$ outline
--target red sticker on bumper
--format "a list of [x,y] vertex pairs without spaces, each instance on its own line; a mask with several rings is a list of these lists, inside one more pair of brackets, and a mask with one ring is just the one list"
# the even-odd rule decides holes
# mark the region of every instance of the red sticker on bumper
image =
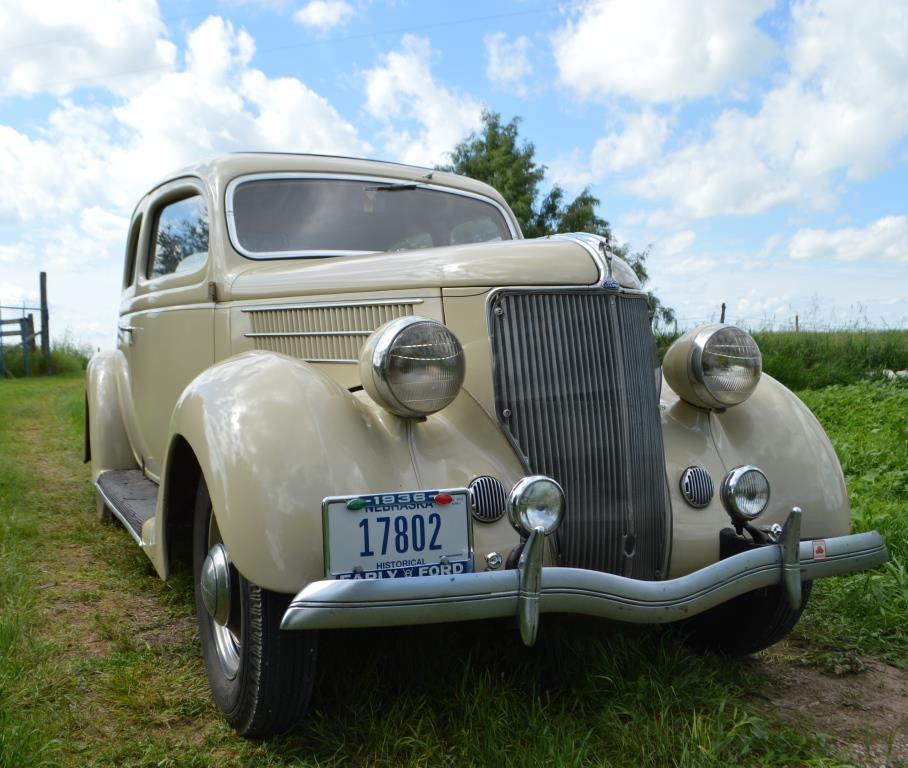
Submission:
[[812,542],[813,556],[813,560],[825,560],[827,556],[826,544],[825,540],[815,540]]

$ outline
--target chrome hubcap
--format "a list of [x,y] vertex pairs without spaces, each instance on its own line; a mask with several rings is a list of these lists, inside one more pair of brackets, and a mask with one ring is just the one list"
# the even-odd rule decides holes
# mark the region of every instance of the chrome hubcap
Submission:
[[216,521],[212,514],[209,524],[208,542],[209,552],[203,565],[200,583],[203,601],[209,614],[210,627],[219,663],[226,678],[231,680],[235,678],[239,667],[241,646],[240,635],[241,617],[239,607],[240,601],[233,584],[232,566],[226,550],[223,545]]

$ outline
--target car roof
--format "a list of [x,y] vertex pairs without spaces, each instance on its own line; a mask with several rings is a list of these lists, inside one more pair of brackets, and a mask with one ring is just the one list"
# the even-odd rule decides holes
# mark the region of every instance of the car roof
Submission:
[[397,180],[415,181],[460,189],[489,197],[507,206],[506,202],[494,188],[484,183],[461,175],[429,168],[398,163],[340,156],[275,152],[239,152],[213,158],[191,165],[169,174],[157,184],[156,188],[176,179],[188,176],[197,176],[207,181],[215,191],[223,189],[234,179],[245,175],[263,173],[334,173],[355,175],[387,177]]

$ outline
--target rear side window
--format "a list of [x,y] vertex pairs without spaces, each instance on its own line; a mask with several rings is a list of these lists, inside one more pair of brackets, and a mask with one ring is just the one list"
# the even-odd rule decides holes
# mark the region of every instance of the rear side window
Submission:
[[175,273],[192,271],[203,265],[207,259],[209,232],[207,207],[201,195],[195,195],[166,205],[159,211],[156,224],[152,255],[148,265],[147,278],[153,278]]
[[123,287],[125,289],[132,285],[135,275],[136,264],[139,242],[139,235],[142,221],[142,217],[138,216],[133,220],[128,234],[124,268]]

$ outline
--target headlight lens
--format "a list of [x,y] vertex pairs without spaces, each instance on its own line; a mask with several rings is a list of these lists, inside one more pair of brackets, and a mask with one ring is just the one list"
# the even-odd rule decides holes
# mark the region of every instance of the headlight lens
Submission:
[[727,475],[722,484],[721,494],[723,503],[727,511],[734,521],[738,523],[744,523],[752,520],[759,516],[767,507],[770,496],[770,488],[768,480],[763,472],[757,467],[750,465],[746,465],[734,469]]
[[701,343],[695,344],[692,366],[694,375],[710,395],[723,407],[736,405],[747,399],[758,384],[762,370],[762,358],[757,344],[749,334],[735,326],[722,326],[717,330],[709,332]]
[[537,475],[523,478],[512,488],[507,505],[509,520],[514,528],[525,537],[537,528],[542,528],[543,533],[547,535],[555,531],[561,522],[565,504],[564,493],[560,485],[552,479],[545,476]]
[[756,389],[762,374],[762,356],[754,339],[746,332],[736,327],[720,324],[711,324],[696,328],[676,341],[666,354],[663,366],[668,383],[679,396],[695,405],[706,408],[724,409],[744,402]]
[[437,412],[451,403],[461,389],[465,373],[465,362],[462,346],[454,334],[444,325],[431,319],[419,317],[405,317],[390,321],[375,331],[366,342],[360,357],[360,372],[364,387],[373,399],[389,411],[403,417],[421,417]]

